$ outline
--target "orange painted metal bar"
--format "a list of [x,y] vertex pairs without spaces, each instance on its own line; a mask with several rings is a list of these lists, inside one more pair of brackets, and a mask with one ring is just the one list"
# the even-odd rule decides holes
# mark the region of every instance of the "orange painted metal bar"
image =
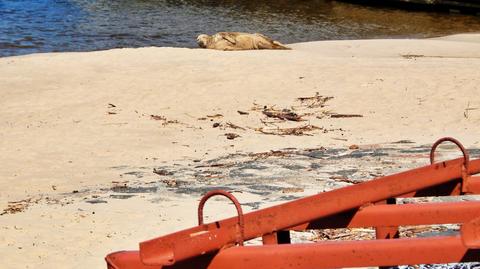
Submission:
[[296,269],[317,268],[315,269],[350,267],[381,266],[387,266],[415,264],[446,263],[476,261],[480,261],[480,250],[470,250],[464,245],[460,236],[442,236],[440,237],[372,240],[360,241],[331,241],[319,243],[305,244],[234,247],[223,250],[217,254],[207,268],[212,269],[241,269],[248,268],[279,269],[283,268]]
[[[307,197],[250,213],[244,215],[244,239],[247,240],[308,222],[314,219],[318,219],[341,212],[356,208],[366,204],[409,193],[445,183],[462,177],[463,158],[439,163],[376,179],[370,181]],[[236,242],[237,218],[230,218],[224,220],[202,225],[140,243],[140,253],[142,262],[147,265],[172,265],[177,262],[220,249]],[[480,172],[480,160],[469,161],[469,173],[475,174]]]
[[397,239],[385,239],[354,241],[329,241],[318,243],[294,244],[233,247],[219,251],[216,255],[208,254],[183,261],[171,266],[158,266],[147,265],[142,262],[138,251],[119,252],[111,254],[106,258],[109,269],[232,269],[254,268],[271,269],[279,269],[286,268],[290,269],[360,267],[373,266],[388,266],[412,264],[447,263],[480,261],[480,250],[467,248],[463,242],[461,236],[439,236],[437,237]]
[[291,230],[297,230],[335,228],[379,227],[415,225],[448,224],[465,223],[480,215],[480,201],[469,201],[467,202],[447,202],[435,203],[413,204],[385,205],[376,205],[368,206],[333,215],[313,221],[291,228]]
[[467,180],[465,188],[466,193],[471,194],[480,194],[480,177],[478,176],[472,176]]
[[216,253],[203,255],[179,262],[172,266],[157,266],[145,265],[141,260],[139,251],[120,251],[109,254],[105,259],[107,263],[108,269],[173,269],[206,269]]

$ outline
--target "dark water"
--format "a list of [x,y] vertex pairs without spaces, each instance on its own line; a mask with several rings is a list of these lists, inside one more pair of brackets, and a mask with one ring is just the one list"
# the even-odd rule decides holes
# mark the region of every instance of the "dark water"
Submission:
[[198,34],[225,31],[261,32],[286,43],[318,40],[337,39],[425,37],[476,31],[480,33],[480,17],[473,16],[368,7],[340,2],[323,0],[134,0],[0,0],[0,56],[18,55],[39,52],[66,51],[87,51],[123,47],[162,46],[195,47],[195,39]]

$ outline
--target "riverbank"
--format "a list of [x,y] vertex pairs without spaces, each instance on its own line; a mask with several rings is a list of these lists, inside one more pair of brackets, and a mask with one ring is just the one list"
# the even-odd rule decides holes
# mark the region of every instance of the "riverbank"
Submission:
[[[329,41],[292,44],[292,51],[256,51],[226,52],[196,49],[168,48],[121,49],[83,53],[59,53],[0,58],[0,164],[0,209],[5,212],[0,218],[0,252],[6,255],[6,268],[19,268],[35,265],[39,268],[102,268],[104,255],[109,251],[136,247],[137,242],[162,233],[194,225],[196,203],[202,191],[219,186],[244,192],[238,194],[240,200],[251,205],[247,210],[288,199],[292,188],[303,189],[291,195],[301,196],[337,186],[326,184],[325,176],[335,176],[334,170],[349,170],[344,176],[363,179],[425,164],[428,145],[441,136],[454,136],[470,148],[479,148],[480,118],[480,34],[422,40],[385,40]],[[357,148],[364,154],[362,167],[358,167],[358,160],[354,158],[344,163],[327,157],[352,152]],[[307,151],[322,153],[328,150],[325,160],[308,157]],[[385,151],[380,160],[374,157],[375,150]],[[250,180],[250,184],[242,185],[237,179]],[[390,164],[381,163],[384,158],[390,158]],[[417,147],[418,152],[402,152]]]

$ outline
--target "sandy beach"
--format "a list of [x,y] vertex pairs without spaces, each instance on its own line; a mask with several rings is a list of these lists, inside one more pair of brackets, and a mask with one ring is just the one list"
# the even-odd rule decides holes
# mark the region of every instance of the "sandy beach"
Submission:
[[[52,53],[0,58],[0,245],[2,268],[106,268],[102,257],[112,251],[137,248],[140,241],[195,225],[197,203],[204,191],[221,186],[234,192],[247,211],[345,185],[335,181],[337,175],[361,181],[427,164],[428,147],[438,138],[448,136],[457,138],[476,155],[480,146],[480,33],[431,39],[328,41],[292,44],[290,51],[249,51],[231,52],[177,48],[145,48],[73,53]],[[212,218],[231,216],[235,210],[216,199],[208,206],[207,214]],[[278,118],[280,112],[289,112],[296,120]],[[348,155],[354,152],[362,153],[358,159]]]

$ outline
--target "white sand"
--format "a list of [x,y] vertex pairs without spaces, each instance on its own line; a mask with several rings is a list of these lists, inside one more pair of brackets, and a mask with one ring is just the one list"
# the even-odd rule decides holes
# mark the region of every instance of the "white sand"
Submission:
[[[212,158],[235,152],[257,152],[289,147],[347,146],[351,144],[373,144],[408,139],[420,144],[428,144],[443,136],[454,136],[470,147],[478,147],[480,139],[480,56],[480,34],[425,40],[384,40],[315,42],[292,44],[292,51],[258,51],[226,52],[195,49],[169,48],[117,49],[102,52],[40,54],[0,59],[0,209],[5,208],[8,202],[34,197],[53,197],[81,189],[109,187],[112,181],[119,180],[119,171],[111,167],[135,167],[168,164],[181,160],[190,162],[195,159]],[[23,213],[0,215],[0,250],[3,268],[104,268],[103,256],[110,251],[136,247],[137,243],[152,236],[194,225],[196,198],[188,196],[152,203],[140,198],[110,201],[106,204],[87,204],[77,200],[65,206],[42,203],[32,206]],[[344,132],[315,133],[311,136],[271,136],[260,134],[252,129],[262,126],[260,113],[250,111],[254,103],[282,108],[295,104],[295,98],[315,95],[333,96],[327,108],[338,113],[362,114],[364,118],[332,119],[310,117],[308,123],[334,129],[343,128]],[[214,120],[252,128],[245,131],[212,128],[212,121],[197,119],[219,113],[224,118]],[[151,113],[181,122],[162,126],[162,122],[150,119]],[[230,141],[224,137],[227,132],[237,132],[241,137]],[[236,110],[248,111],[251,115],[239,115]],[[244,194],[246,199],[255,201],[255,197]]]

